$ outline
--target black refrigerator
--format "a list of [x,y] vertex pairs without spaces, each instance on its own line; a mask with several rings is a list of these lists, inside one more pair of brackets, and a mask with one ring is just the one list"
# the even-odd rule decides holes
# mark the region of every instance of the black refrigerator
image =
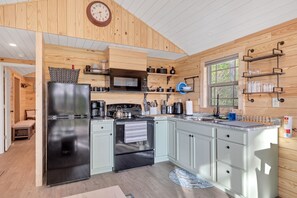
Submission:
[[47,178],[47,185],[56,185],[90,178],[90,84],[74,84],[49,82],[47,92],[47,166],[46,170]]

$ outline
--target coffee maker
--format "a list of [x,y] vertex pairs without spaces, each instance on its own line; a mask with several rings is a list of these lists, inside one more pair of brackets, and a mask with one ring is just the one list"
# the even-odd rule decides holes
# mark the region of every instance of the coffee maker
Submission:
[[98,118],[105,117],[105,106],[106,104],[104,100],[97,100],[95,101],[91,101],[91,117],[94,118]]
[[179,102],[175,102],[173,105],[173,114],[177,114],[178,115],[183,114],[183,105],[180,99]]

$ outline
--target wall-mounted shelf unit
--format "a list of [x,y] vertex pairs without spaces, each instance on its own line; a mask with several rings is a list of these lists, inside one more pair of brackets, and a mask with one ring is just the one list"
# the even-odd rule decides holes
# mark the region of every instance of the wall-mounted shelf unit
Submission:
[[188,85],[188,81],[191,80],[193,81],[189,84],[192,84],[192,90],[190,91],[186,91],[184,92],[190,93],[191,92],[195,92],[195,79],[200,77],[198,76],[190,76],[192,77],[188,77],[184,78],[185,83]]
[[178,75],[174,74],[169,74],[155,73],[148,73],[150,72],[146,73],[149,75],[147,76],[158,76],[163,77],[161,76],[166,77],[167,77],[167,84],[169,84],[171,78],[174,77],[178,77]]
[[[250,82],[250,79],[259,77],[270,76],[276,76],[276,86],[271,89],[273,90],[269,91],[264,91],[252,92],[246,88],[243,90],[243,94],[246,94],[248,98],[248,101],[253,102],[254,102],[254,99],[250,99],[250,95],[272,94],[276,94],[279,102],[284,102],[284,98],[280,98],[280,94],[284,93],[283,87],[279,87],[279,76],[285,74],[279,65],[279,60],[281,56],[285,55],[281,49],[280,48],[281,45],[284,45],[284,41],[281,41],[277,43],[277,48],[273,48],[272,50],[272,54],[257,57],[253,57],[249,54],[254,52],[254,49],[250,49],[247,51],[247,55],[243,55],[243,61],[247,62],[247,72],[244,72],[242,77],[247,78],[247,86]],[[265,73],[251,74],[250,73],[250,63],[266,59],[270,59],[271,58],[276,58],[277,60],[276,67],[272,69],[272,72]]]
[[144,92],[144,96],[145,100],[148,94],[153,94],[166,95],[167,96],[166,100],[168,101],[171,95],[177,92]]
[[97,69],[99,70],[94,70],[86,71],[86,69],[84,69],[83,72],[84,74],[95,75],[109,75],[109,69],[103,70],[101,70]]

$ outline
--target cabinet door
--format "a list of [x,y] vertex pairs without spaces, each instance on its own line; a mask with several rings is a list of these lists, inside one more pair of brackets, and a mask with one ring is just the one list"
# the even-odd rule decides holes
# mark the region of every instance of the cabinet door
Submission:
[[167,121],[156,121],[155,124],[155,157],[158,157],[167,156],[168,153],[167,148],[167,140],[168,142],[167,133]]
[[212,179],[213,175],[213,171],[214,167],[213,168],[214,150],[213,148],[214,144],[214,138],[211,138],[203,136],[198,135],[194,135],[193,155],[193,159],[194,163],[193,162],[193,167],[197,172],[197,173],[206,178],[211,179]]
[[186,167],[187,168],[191,168],[192,166],[192,159],[191,161],[192,155],[192,151],[191,153],[192,145],[192,138],[190,133],[181,130],[177,130],[177,160],[181,165]]
[[112,133],[93,133],[91,137],[92,137],[91,144],[92,142],[91,149],[92,147],[91,158],[91,168],[93,173],[95,169],[97,169],[111,167],[113,166],[113,140]]
[[168,156],[173,159],[175,160],[176,158],[176,129],[175,124],[176,126],[175,122],[171,121],[168,121]]

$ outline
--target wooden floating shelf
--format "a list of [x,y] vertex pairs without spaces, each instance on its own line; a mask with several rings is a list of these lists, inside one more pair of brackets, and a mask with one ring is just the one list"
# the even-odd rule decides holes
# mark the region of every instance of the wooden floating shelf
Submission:
[[145,94],[173,94],[178,92],[145,92]]
[[95,70],[99,72],[86,71],[84,68],[83,72],[84,74],[97,75],[109,75],[109,70]]
[[179,75],[173,74],[169,74],[155,73],[149,73],[149,72],[146,74],[150,75],[155,76],[153,75],[158,76],[163,76],[172,77],[176,77]]
[[247,78],[263,77],[266,76],[281,75],[285,74],[286,73],[282,72],[280,73],[265,73],[250,75],[245,75],[248,73],[244,73],[242,77]]
[[284,53],[281,53],[277,54],[271,54],[263,56],[252,58],[254,57],[249,57],[248,59],[248,56],[244,57],[242,61],[248,62],[252,62],[265,59],[271,58],[279,56],[281,56],[285,55]]
[[283,91],[275,92],[244,92],[243,90],[243,94],[255,95],[268,94],[278,94],[285,93]]

